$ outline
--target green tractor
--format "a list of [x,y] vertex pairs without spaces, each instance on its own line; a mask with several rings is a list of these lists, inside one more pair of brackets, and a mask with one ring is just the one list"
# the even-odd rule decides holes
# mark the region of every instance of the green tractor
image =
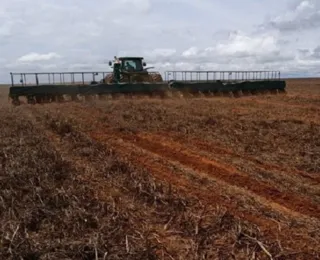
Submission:
[[148,69],[154,68],[152,67],[144,68],[147,64],[143,61],[143,57],[121,57],[117,58],[115,55],[113,62],[109,60],[109,66],[113,67],[113,72],[109,74],[102,79],[100,83],[146,83],[163,82],[163,78],[159,72],[149,72]]

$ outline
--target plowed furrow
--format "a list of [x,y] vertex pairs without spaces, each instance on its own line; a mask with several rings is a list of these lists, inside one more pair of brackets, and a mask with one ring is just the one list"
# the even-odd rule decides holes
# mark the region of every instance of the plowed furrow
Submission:
[[293,168],[284,167],[277,165],[269,163],[264,162],[254,157],[247,155],[238,153],[230,149],[225,148],[220,145],[222,144],[213,143],[209,141],[205,142],[192,137],[185,137],[179,134],[168,132],[161,132],[154,136],[156,138],[170,137],[172,140],[181,144],[185,144],[187,143],[192,146],[201,150],[211,153],[231,156],[234,158],[239,158],[245,161],[248,161],[256,165],[256,167],[261,169],[274,171],[281,172],[285,176],[294,175],[301,178],[305,182],[316,185],[316,184],[320,184],[320,176],[315,174],[313,175],[309,173]]
[[[275,165],[266,164],[255,159],[237,153],[230,150],[209,142],[205,142],[192,138],[169,132],[164,132],[162,133],[148,133],[148,135],[152,140],[156,140],[160,143],[169,143],[178,149],[183,151],[187,148],[194,154],[201,156],[217,163],[218,163],[219,167],[226,168],[230,170],[238,172],[243,167],[244,174],[248,174],[249,177],[255,180],[258,180],[266,177],[263,175],[267,174],[268,186],[272,185],[277,189],[281,190],[284,189],[290,193],[299,194],[299,196],[303,196],[307,199],[315,202],[319,201],[320,189],[318,178],[309,174],[289,169],[284,169]],[[265,173],[260,174],[261,171]]]
[[[235,215],[247,220],[258,225],[261,229],[272,237],[281,237],[281,240],[286,241],[285,238],[289,236],[291,238],[308,241],[310,238],[300,227],[290,228],[282,227],[280,232],[276,223],[263,215],[263,211],[254,211],[243,208],[239,208],[241,204],[236,200],[228,199],[224,196],[218,195],[216,190],[208,189],[208,185],[204,184],[200,185],[196,182],[182,175],[176,174],[176,171],[172,171],[172,167],[167,167],[171,160],[171,156],[167,157],[163,157],[163,152],[167,153],[168,148],[160,146],[151,142],[136,135],[128,135],[113,131],[105,126],[95,121],[94,112],[86,108],[75,109],[72,106],[69,110],[64,107],[63,109],[65,113],[78,121],[81,126],[84,123],[91,124],[96,130],[95,132],[89,131],[86,133],[96,140],[107,145],[111,144],[118,152],[135,163],[147,169],[161,180],[165,180],[169,182],[179,190],[187,194],[196,196],[204,202],[211,203],[217,203],[224,206]],[[151,154],[145,153],[141,154],[139,148],[143,148],[144,151],[153,151],[151,152],[159,155],[160,160],[155,160]],[[202,167],[198,165],[194,165],[192,160],[191,165],[188,163],[184,164],[188,169],[190,165],[192,168]],[[272,207],[283,212],[283,209],[274,206],[271,201],[266,207]],[[169,149],[169,153],[172,153],[174,160],[178,159],[176,152]],[[164,158],[167,158],[167,163],[165,163]],[[183,161],[188,158],[184,156]],[[213,167],[218,167],[214,163]],[[287,241],[289,244],[293,241]],[[55,111],[54,107],[51,112]]]
[[[262,212],[271,212],[273,209],[268,208],[252,210],[249,206],[238,202],[236,197],[242,195],[235,191],[235,196],[231,197],[227,194],[219,194],[218,189],[220,188],[210,187],[210,184],[202,183],[197,180],[191,179],[178,173],[170,167],[170,159],[166,162],[161,155],[157,158],[153,158],[152,154],[143,152],[144,150],[149,151],[148,149],[139,150],[143,147],[133,145],[133,143],[127,143],[122,140],[118,141],[117,137],[105,131],[106,132],[96,132],[88,133],[93,139],[101,143],[108,145],[112,144],[112,146],[118,153],[132,161],[136,165],[148,170],[155,177],[160,180],[164,180],[168,182],[183,194],[187,196],[193,196],[199,199],[204,204],[212,205],[214,204],[221,205],[234,215],[246,220],[259,226],[259,228],[264,235],[270,237],[270,239],[275,239],[275,238],[283,240],[290,234],[291,238],[300,240],[309,239],[307,234],[304,233],[303,229],[293,231],[294,228],[288,228],[279,222],[265,216]],[[287,240],[288,244],[289,247],[292,241]],[[188,172],[188,167],[184,169]],[[269,204],[268,207],[273,206]],[[198,173],[198,178],[200,177]]]
[[215,143],[213,144],[209,141],[205,142],[192,137],[171,132],[162,132],[160,133],[149,133],[149,135],[159,142],[170,142],[176,147],[180,147],[183,151],[186,147],[195,153],[201,156],[218,162],[222,165],[234,166],[235,171],[239,171],[245,173],[251,178],[259,181],[263,180],[267,181],[268,186],[272,185],[275,188],[279,190],[285,190],[290,193],[298,194],[308,200],[318,203],[320,200],[320,178],[315,174],[312,175],[304,172],[289,168],[285,169],[276,165],[265,163],[252,157],[240,154],[229,149],[227,149]]
[[[217,162],[195,154],[186,148],[178,148],[167,142],[165,144],[162,139],[161,143],[155,142],[153,138],[145,135],[138,135],[133,136],[123,135],[118,136],[128,141],[135,143],[136,145],[170,160],[175,160],[182,164],[201,172],[204,172],[213,177],[224,181],[229,184],[242,188],[271,201],[270,202],[273,206],[283,208],[281,209],[288,208],[295,212],[299,212],[313,217],[320,218],[320,206],[312,203],[305,199],[292,193],[281,191],[268,185],[267,183],[259,182],[240,172],[238,172],[235,168],[222,165]],[[272,201],[280,204],[278,205],[271,202]]]
[[[105,161],[98,164],[83,156],[78,155],[74,152],[73,148],[75,144],[67,138],[63,138],[42,123],[38,121],[33,117],[37,115],[43,118],[45,113],[29,106],[29,109],[24,110],[24,112],[30,111],[32,113],[26,113],[26,115],[33,123],[51,142],[51,143],[62,156],[67,161],[73,164],[75,168],[79,170],[80,174],[76,177],[94,189],[95,193],[95,197],[102,201],[106,201],[111,197],[116,197],[121,196],[121,204],[126,206],[141,218],[141,227],[145,226],[152,225],[152,232],[156,234],[157,242],[164,246],[165,250],[174,250],[172,252],[178,248],[182,248],[186,247],[186,243],[191,243],[185,238],[180,236],[178,232],[183,233],[182,231],[177,231],[179,232],[164,229],[164,225],[159,223],[160,221],[155,218],[154,210],[152,208],[148,209],[144,207],[142,209],[141,204],[145,203],[144,201],[140,201],[134,194],[130,193],[129,188],[124,186],[121,182],[114,181],[104,178],[101,174],[104,170]],[[103,154],[99,157],[103,159]],[[161,253],[164,255],[168,256],[169,255]]]
[[[125,134],[111,130],[97,122],[90,122],[99,129],[104,129],[103,132],[94,132],[94,137],[105,134],[106,131],[117,137],[132,143],[146,150],[150,151],[170,160],[174,160],[188,167],[203,173],[205,173],[212,178],[218,179],[236,187],[238,187],[246,193],[246,190],[252,196],[254,194],[261,197],[261,201],[264,201],[277,210],[284,210],[288,213],[295,215],[298,213],[312,217],[320,218],[320,206],[302,197],[287,191],[277,189],[265,182],[255,180],[246,174],[238,171],[234,167],[222,165],[213,160],[198,155],[198,154],[184,146],[182,147],[164,140],[157,142],[154,137],[147,134]],[[82,112],[80,107],[80,110],[83,117],[86,114],[92,118],[94,114],[96,119],[99,115],[99,111],[93,108],[83,108]]]

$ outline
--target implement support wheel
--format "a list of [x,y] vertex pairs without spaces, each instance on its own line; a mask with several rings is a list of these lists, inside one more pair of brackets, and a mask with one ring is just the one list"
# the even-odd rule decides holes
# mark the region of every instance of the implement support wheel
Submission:
[[19,106],[21,103],[18,97],[14,97],[13,99],[12,97],[12,104],[16,106]]

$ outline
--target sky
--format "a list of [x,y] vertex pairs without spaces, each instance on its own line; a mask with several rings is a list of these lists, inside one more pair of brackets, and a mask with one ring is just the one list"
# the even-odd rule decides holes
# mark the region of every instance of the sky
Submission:
[[0,82],[10,81],[10,72],[92,71],[109,71],[108,61],[116,55],[144,56],[148,65],[162,72],[169,70],[279,70],[284,75],[320,76],[320,0],[314,0],[198,0],[90,0],[1,0],[0,11]]

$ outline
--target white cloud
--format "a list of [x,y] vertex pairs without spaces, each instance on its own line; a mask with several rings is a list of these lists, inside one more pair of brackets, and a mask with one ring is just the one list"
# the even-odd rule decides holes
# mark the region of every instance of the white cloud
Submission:
[[60,58],[61,56],[58,54],[54,52],[52,52],[45,54],[41,54],[33,52],[28,54],[27,54],[23,56],[18,59],[18,62],[31,62],[44,61],[48,61],[56,58]]
[[231,35],[228,42],[224,43],[218,44],[216,48],[219,53],[223,55],[229,55],[240,56],[263,55],[273,53],[279,50],[277,45],[276,38],[272,35],[268,35],[249,36],[244,34],[240,32],[236,32]]
[[199,53],[199,49],[196,47],[194,46],[184,51],[182,54],[183,57],[194,57],[198,55]]
[[311,2],[307,1],[302,1],[296,8],[297,11],[300,12],[301,12],[305,10],[314,8],[314,6]]
[[294,32],[313,29],[320,28],[320,4],[319,0],[305,0],[299,2],[292,8],[283,13],[280,14],[274,17],[267,23],[266,28],[271,28],[281,30],[279,31],[287,33],[290,32]]

